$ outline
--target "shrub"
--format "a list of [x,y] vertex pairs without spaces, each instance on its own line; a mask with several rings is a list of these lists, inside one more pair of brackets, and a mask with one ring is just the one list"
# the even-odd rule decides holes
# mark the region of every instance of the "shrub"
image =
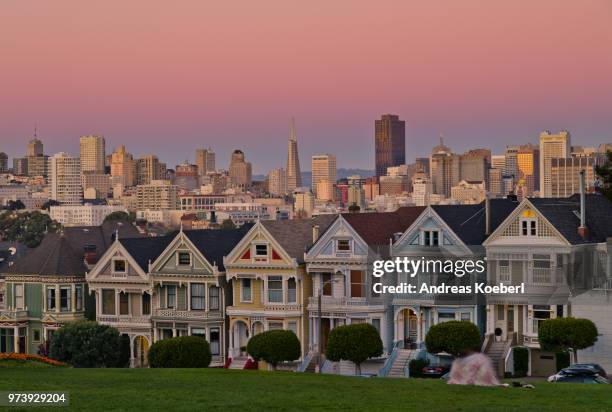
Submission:
[[278,363],[286,361],[293,361],[299,359],[301,352],[300,343],[297,337],[292,331],[282,330],[272,330],[257,334],[250,339],[247,345],[247,351],[251,357],[257,361],[263,360],[270,364],[275,369]]
[[422,369],[427,366],[428,366],[430,362],[429,361],[428,359],[412,359],[409,363],[409,369],[410,377],[421,377],[422,375]]
[[427,333],[425,341],[427,351],[431,353],[436,353],[445,352],[455,356],[458,356],[470,351],[478,351],[481,341],[480,332],[477,326],[472,323],[463,321],[449,321],[432,326]]
[[558,352],[555,354],[556,370],[557,372],[569,366],[570,364],[570,354],[567,352]]
[[597,340],[598,332],[597,328],[591,320],[567,317],[569,318],[558,318],[545,320],[539,325],[538,332],[539,341],[542,349],[552,351],[565,351],[572,350],[574,353],[574,360],[577,361],[577,350],[587,348],[595,344]]
[[50,345],[50,357],[70,364],[75,367],[115,367],[119,366],[120,356],[120,336],[118,330],[109,326],[101,325],[91,321],[80,321],[63,325],[54,335]]
[[514,377],[523,377],[527,375],[529,363],[529,350],[524,347],[515,347],[511,350],[513,350],[513,357]]
[[340,326],[335,328],[330,332],[327,345],[326,357],[332,361],[348,360],[356,364],[358,373],[361,374],[361,370],[360,366],[365,360],[382,355],[383,351],[383,345],[379,334],[376,328],[370,324],[363,323]]
[[203,368],[208,367],[212,359],[209,343],[204,338],[197,336],[185,336],[165,339],[155,342],[148,351],[148,358],[150,367],[155,368]]
[[0,353],[0,361],[5,360],[12,360],[22,362],[29,361],[33,361],[47,364],[53,366],[63,367],[64,366],[68,366],[67,364],[44,356],[31,354],[15,353]]
[[117,367],[129,367],[130,365],[131,352],[130,345],[130,336],[123,334],[120,337],[120,350],[118,362]]

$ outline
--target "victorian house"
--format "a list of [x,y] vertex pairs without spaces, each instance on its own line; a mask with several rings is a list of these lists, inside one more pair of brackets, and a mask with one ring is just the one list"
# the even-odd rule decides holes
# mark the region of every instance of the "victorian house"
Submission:
[[307,306],[312,291],[311,280],[306,274],[304,254],[316,239],[316,233],[325,231],[336,217],[331,215],[323,215],[312,219],[275,221],[258,221],[224,260],[227,281],[232,285],[233,295],[233,303],[226,309],[229,320],[229,354],[234,365],[243,365],[246,359],[245,348],[250,337],[263,331],[278,329],[291,330],[296,334],[302,345],[302,355],[308,352],[309,338],[309,328]]
[[595,346],[578,353],[579,362],[596,362],[607,368],[612,368],[612,335],[611,308],[609,299],[611,271],[610,249],[612,234],[612,203],[600,195],[575,195],[569,198],[558,199],[542,198],[524,199],[484,243],[488,260],[488,280],[490,284],[525,285],[525,294],[491,294],[487,296],[487,319],[484,349],[497,359],[499,373],[512,372],[512,346],[523,346],[529,349],[529,374],[533,376],[546,376],[556,371],[555,354],[542,350],[538,340],[538,327],[546,319],[570,316],[592,319],[598,328],[600,335]]

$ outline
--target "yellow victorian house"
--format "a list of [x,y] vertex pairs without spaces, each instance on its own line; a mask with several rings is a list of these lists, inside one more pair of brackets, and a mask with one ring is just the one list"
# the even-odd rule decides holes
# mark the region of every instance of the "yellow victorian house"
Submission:
[[228,355],[232,360],[231,367],[242,368],[247,359],[244,349],[250,337],[265,330],[282,329],[294,331],[301,343],[302,355],[308,351],[308,323],[307,304],[312,288],[311,280],[306,274],[304,259],[304,254],[317,239],[319,233],[323,233],[337,216],[325,215],[310,219],[296,220],[258,221],[230,253],[224,259],[227,281],[232,287],[232,302],[225,312],[229,318],[229,346]]

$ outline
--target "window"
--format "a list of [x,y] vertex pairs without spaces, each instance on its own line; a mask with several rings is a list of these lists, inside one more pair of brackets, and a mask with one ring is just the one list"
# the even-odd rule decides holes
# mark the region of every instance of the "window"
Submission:
[[56,297],[55,288],[53,287],[47,287],[46,292],[47,290],[47,309],[48,311],[55,310],[56,308]]
[[293,278],[289,278],[287,282],[287,302],[290,303],[295,303],[296,301],[296,280]]
[[115,315],[115,291],[111,289],[102,289],[102,313],[108,315]]
[[283,294],[282,283],[282,276],[268,276],[268,301],[272,303],[282,303],[283,299],[282,292]]
[[24,309],[24,297],[23,284],[15,284],[14,291],[15,295],[14,299],[15,305],[14,304],[15,309]]
[[498,261],[499,267],[499,282],[509,282],[511,281],[510,268],[509,260],[500,260]]
[[251,279],[246,278],[248,279],[241,279],[241,301],[244,302],[251,302],[252,298],[252,292],[251,283],[252,283]]
[[539,324],[544,321],[551,318],[551,310],[550,306],[546,305],[533,305],[533,333],[537,335],[539,328]]
[[122,315],[129,315],[129,294],[127,293],[121,292],[119,295],[119,314]]
[[537,236],[537,220],[533,218],[528,218],[530,219],[521,219],[521,235],[524,236]]
[[256,244],[255,247],[255,256],[262,257],[267,257],[268,253],[267,246],[266,244]]
[[191,310],[205,310],[205,285],[198,283],[192,283],[191,286]]
[[462,321],[466,321],[470,322],[471,320],[471,314],[468,312],[462,312],[460,315],[460,320]]
[[212,285],[209,289],[209,309],[212,310],[219,310],[220,308],[219,295],[219,287],[213,286]]
[[379,318],[373,318],[371,322],[372,322],[372,324],[376,329],[380,334],[381,323],[381,319]]
[[287,327],[289,331],[292,331],[297,337],[297,322],[293,321],[289,321],[291,322],[288,322],[288,327]]
[[497,320],[503,321],[505,318],[505,309],[503,305],[498,305],[497,308]]
[[210,331],[210,343],[211,355],[219,355],[220,353],[220,332],[219,328],[211,328]]
[[122,259],[117,259],[113,260],[113,271],[117,273],[125,273],[126,271],[126,261]]
[[206,330],[202,328],[192,328],[191,331],[191,335],[193,336],[197,336],[201,337],[206,338]]
[[322,291],[322,295],[327,296],[332,296],[332,274],[328,273],[321,274]]
[[40,342],[41,338],[41,333],[40,329],[33,329],[33,341],[36,342]]
[[181,266],[190,266],[191,264],[191,254],[188,252],[178,252],[178,265]]
[[75,285],[75,300],[76,310],[79,311],[83,310],[83,285]]
[[337,241],[337,251],[344,252],[350,252],[350,241],[347,239],[340,239],[338,240]]
[[428,230],[423,232],[423,245],[428,246],[438,246],[439,244],[439,231],[435,230]]
[[540,254],[533,254],[533,284],[550,284],[552,280],[551,277],[551,264],[550,255]]
[[351,297],[365,297],[365,271],[350,270],[351,292]]
[[283,323],[281,322],[269,322],[268,326],[268,330],[282,330],[283,328]]
[[71,287],[61,287],[60,290],[60,310],[63,311],[70,311],[71,309]]
[[450,321],[454,321],[456,317],[455,315],[456,314],[452,312],[450,313],[438,313],[438,323],[442,323]]
[[167,297],[167,308],[173,309],[176,308],[176,286],[174,285],[168,285],[167,287],[166,285]]
[[145,292],[142,296],[142,314],[145,315],[150,315],[151,313],[151,299],[149,293]]

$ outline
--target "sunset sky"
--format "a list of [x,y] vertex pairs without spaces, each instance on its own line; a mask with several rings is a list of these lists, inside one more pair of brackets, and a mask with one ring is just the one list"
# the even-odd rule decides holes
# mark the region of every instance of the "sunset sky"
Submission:
[[0,4],[0,149],[11,157],[23,155],[36,123],[47,154],[63,151],[78,154],[78,136],[95,132],[106,136],[108,152],[123,142],[134,155],[155,153],[171,167],[185,158],[193,162],[195,148],[211,146],[216,152],[218,167],[227,167],[231,149],[242,148],[258,174],[285,164],[290,117],[295,115],[302,169],[310,169],[310,155],[326,152],[336,154],[339,167],[373,168],[373,121],[383,113],[397,113],[406,123],[408,161],[428,153],[442,132],[447,145],[459,152],[474,147],[489,147],[500,153],[506,144],[536,142],[539,131],[569,129],[574,144],[590,145],[612,141],[612,1],[516,1],[317,1],[107,0],[103,2],[3,0]]

